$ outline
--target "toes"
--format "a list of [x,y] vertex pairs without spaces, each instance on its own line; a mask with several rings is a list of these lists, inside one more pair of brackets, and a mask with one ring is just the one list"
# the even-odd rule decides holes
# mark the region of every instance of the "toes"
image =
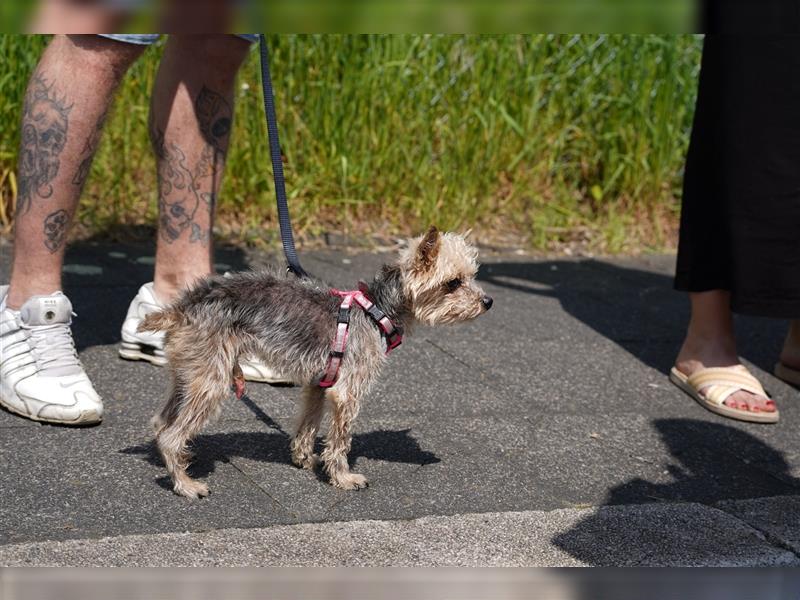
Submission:
[[776,412],[775,403],[770,399],[743,392],[737,392],[727,399],[724,404],[731,408],[755,413],[764,412]]
[[751,395],[749,398],[749,410],[752,412],[765,412],[767,408],[767,403],[768,399],[762,396]]
[[[774,413],[777,409],[775,403],[771,399],[741,390],[730,395],[722,404],[732,409],[756,413]],[[702,394],[706,388],[701,388],[700,393]]]
[[735,410],[746,410],[746,404],[740,405],[738,401],[734,398],[729,398],[724,401],[724,405]]
[[759,412],[775,412],[775,406],[774,402],[767,398],[760,396],[759,395],[756,399],[757,404],[755,410]]
[[725,400],[724,404],[729,407],[735,410],[750,411],[751,409],[746,396],[740,392],[732,394],[729,398]]
[[740,409],[751,412],[757,412],[757,401],[755,397],[751,394],[746,394],[740,391],[737,395],[740,397],[739,400]]

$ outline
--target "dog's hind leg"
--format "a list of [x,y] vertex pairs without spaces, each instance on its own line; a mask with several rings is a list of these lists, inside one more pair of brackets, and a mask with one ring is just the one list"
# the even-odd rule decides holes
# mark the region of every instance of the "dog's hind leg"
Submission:
[[184,395],[181,391],[183,387],[177,380],[178,375],[173,371],[172,376],[171,388],[166,402],[160,411],[154,415],[150,422],[156,436],[157,437],[164,428],[175,420],[181,401]]
[[332,413],[330,428],[325,440],[325,448],[321,457],[326,472],[329,476],[331,484],[342,489],[351,490],[367,487],[368,483],[365,476],[350,472],[347,455],[351,447],[352,436],[351,431],[353,422],[358,413],[360,404],[358,395],[352,390],[343,385],[341,389],[332,389],[327,392],[327,398],[331,401]]
[[313,470],[319,462],[319,458],[314,452],[314,446],[324,408],[324,400],[325,390],[319,386],[307,385],[303,391],[303,407],[298,422],[295,434],[291,442],[291,449],[292,461],[296,466],[306,469]]
[[207,373],[201,385],[193,382],[184,389],[176,390],[168,403],[175,406],[175,415],[173,420],[162,423],[156,437],[156,443],[173,481],[175,493],[191,498],[196,498],[208,495],[208,489],[206,485],[191,478],[186,471],[191,457],[186,445],[218,411],[228,392],[228,379],[209,377]]
[[186,470],[191,457],[187,449],[187,444],[219,410],[230,389],[230,377],[236,362],[236,354],[231,347],[224,348],[222,344],[211,344],[206,340],[203,346],[182,346],[190,355],[171,352],[170,357],[174,371],[174,386],[170,397],[159,415],[153,420],[156,427],[156,443],[173,481],[175,493],[192,499],[208,495],[207,485],[191,479]]

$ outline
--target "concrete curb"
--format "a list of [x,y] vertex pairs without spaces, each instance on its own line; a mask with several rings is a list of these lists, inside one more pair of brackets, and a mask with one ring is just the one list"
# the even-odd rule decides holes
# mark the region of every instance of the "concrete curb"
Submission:
[[[0,548],[0,564],[7,566],[351,566],[571,566],[594,565],[639,566],[800,566],[800,557],[785,545],[768,540],[761,532],[728,512],[753,512],[752,499],[740,508],[737,501],[726,503],[726,511],[694,503],[633,505],[547,511],[506,512],[427,517],[404,521],[357,521],[290,525],[253,529],[224,529],[208,532],[154,534],[10,545]],[[786,498],[760,499],[762,503],[784,503]]]

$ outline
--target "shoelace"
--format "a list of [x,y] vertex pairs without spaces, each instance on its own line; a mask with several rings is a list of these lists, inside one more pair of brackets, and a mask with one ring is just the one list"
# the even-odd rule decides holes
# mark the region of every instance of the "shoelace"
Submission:
[[21,328],[30,332],[29,339],[32,343],[35,357],[41,374],[48,375],[48,371],[59,371],[52,374],[64,374],[64,370],[69,370],[76,367],[80,369],[80,363],[68,323],[58,323],[51,325],[32,326],[21,323]]

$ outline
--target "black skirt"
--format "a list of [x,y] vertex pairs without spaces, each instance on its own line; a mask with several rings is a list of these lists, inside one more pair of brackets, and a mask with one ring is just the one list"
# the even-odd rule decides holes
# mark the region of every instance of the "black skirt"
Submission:
[[709,35],[705,38],[697,103],[685,171],[675,288],[684,291],[730,290],[732,308],[735,312],[779,318],[800,318],[800,35],[769,35],[763,36]]

